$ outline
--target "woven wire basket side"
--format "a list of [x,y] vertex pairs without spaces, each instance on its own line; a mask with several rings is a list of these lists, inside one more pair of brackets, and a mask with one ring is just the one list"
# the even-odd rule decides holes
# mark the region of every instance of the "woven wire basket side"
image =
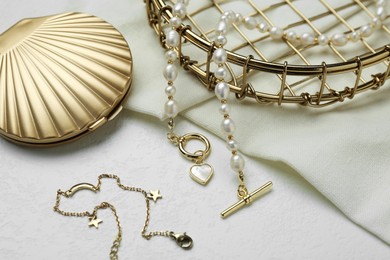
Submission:
[[[359,50],[362,54],[349,58],[331,44],[327,48],[342,62],[319,62],[315,65],[310,64],[303,53],[310,49],[314,50],[315,44],[307,46],[297,46],[284,39],[283,42],[291,49],[273,60],[267,59],[255,44],[267,38],[263,36],[251,41],[239,27],[234,26],[235,30],[245,39],[245,43],[232,47],[228,53],[229,71],[231,75],[230,88],[240,100],[249,97],[260,103],[294,103],[314,107],[323,107],[343,101],[347,98],[352,99],[355,95],[370,89],[377,89],[385,83],[390,73],[389,59],[390,55],[390,45],[386,44],[378,47],[374,47],[362,37],[361,42],[365,51]],[[211,60],[213,51],[217,48],[211,40],[212,30],[203,30],[194,17],[204,11],[212,8],[217,10],[219,14],[225,11],[220,4],[208,0],[204,5],[188,14],[185,22],[191,23],[192,26],[183,24],[178,30],[183,39],[177,50],[179,54],[181,67],[195,74],[207,88],[212,89],[217,81],[212,72],[212,64]],[[269,10],[279,8],[284,5],[288,5],[300,17],[299,21],[285,26],[289,29],[302,24],[309,25],[318,35],[322,33],[313,23],[318,19],[328,16],[334,16],[349,29],[346,33],[359,29],[352,26],[338,13],[353,6],[371,17],[374,16],[368,8],[372,1],[365,1],[355,0],[351,3],[332,8],[329,4],[325,12],[308,17],[301,12],[293,5],[295,1],[286,0],[260,9],[252,1],[248,1],[254,6],[255,13],[250,15],[259,15],[271,23],[266,14]],[[150,27],[154,29],[158,36],[162,47],[166,48],[164,31],[172,14],[171,9],[172,2],[161,0],[145,0]],[[250,77],[257,73],[266,73],[277,77],[278,81],[277,85],[273,84],[273,90],[259,90],[250,81]],[[349,77],[349,84],[341,84],[348,87],[332,88],[330,78],[334,75],[348,75],[354,78]],[[290,56],[296,56],[301,58],[304,64],[294,64],[287,61]],[[379,33],[390,37],[390,31],[386,25],[382,25]],[[238,52],[245,46],[251,46],[250,54],[244,55]],[[307,83],[316,81],[316,88],[308,88]],[[294,83],[288,84],[288,78],[297,78]],[[200,51],[204,56],[193,54]],[[190,51],[183,51],[189,46],[191,47]],[[191,56],[183,54],[191,52]],[[252,55],[251,50],[257,57]]]

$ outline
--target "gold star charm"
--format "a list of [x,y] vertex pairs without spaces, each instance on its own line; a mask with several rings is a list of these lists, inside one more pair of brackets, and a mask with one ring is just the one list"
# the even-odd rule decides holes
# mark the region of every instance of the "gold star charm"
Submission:
[[155,203],[158,199],[162,198],[162,195],[160,195],[160,191],[158,190],[151,190],[150,193],[149,192],[147,196],[150,200],[151,198]]
[[103,222],[102,220],[97,218],[98,217],[90,217],[90,219],[89,217],[90,221],[88,225],[90,226],[88,227],[94,226],[97,230],[99,226],[99,224]]

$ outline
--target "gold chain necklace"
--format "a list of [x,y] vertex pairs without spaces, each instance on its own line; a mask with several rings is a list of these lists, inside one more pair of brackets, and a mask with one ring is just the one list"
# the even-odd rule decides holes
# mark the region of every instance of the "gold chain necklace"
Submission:
[[100,191],[102,179],[106,178],[109,179],[115,179],[118,186],[122,190],[140,193],[144,196],[146,204],[146,215],[144,225],[141,232],[142,237],[148,240],[155,236],[160,236],[169,237],[175,240],[180,247],[184,249],[191,249],[193,245],[192,239],[185,233],[176,233],[172,231],[158,231],[148,232],[147,229],[149,225],[150,217],[150,200],[156,201],[162,197],[159,190],[152,190],[148,192],[140,188],[130,186],[126,186],[121,183],[120,179],[117,175],[107,174],[98,175],[98,184],[95,186],[88,183],[81,183],[74,186],[66,191],[58,190],[54,207],[54,211],[64,216],[79,217],[89,217],[89,226],[97,228],[103,221],[97,217],[98,210],[105,209],[110,209],[114,215],[118,230],[117,235],[114,240],[110,252],[110,260],[118,260],[118,252],[122,238],[122,229],[116,209],[113,205],[107,202],[104,202],[94,207],[92,213],[88,211],[80,212],[70,212],[61,210],[60,207],[61,197],[70,198],[76,193],[81,190],[89,190],[95,192]]

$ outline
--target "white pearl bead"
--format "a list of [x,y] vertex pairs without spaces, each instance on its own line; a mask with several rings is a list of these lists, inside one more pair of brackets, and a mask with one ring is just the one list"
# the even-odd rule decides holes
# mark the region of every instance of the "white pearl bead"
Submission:
[[334,44],[336,46],[344,46],[348,41],[347,35],[346,35],[343,33],[337,33],[333,35],[331,39],[332,44]]
[[374,17],[371,22],[371,24],[370,24],[373,29],[379,29],[382,25],[382,23],[380,19],[376,17]]
[[186,5],[182,3],[179,2],[177,3],[173,6],[172,12],[173,16],[177,16],[181,18],[184,18],[187,12],[186,7]]
[[239,13],[236,13],[235,18],[235,19],[234,23],[238,25],[242,23],[244,19],[243,15]]
[[269,29],[269,28],[268,24],[267,24],[263,22],[261,22],[258,26],[259,31],[262,33],[264,33],[268,31]]
[[182,19],[176,16],[175,16],[171,18],[170,21],[170,26],[175,28],[179,27],[182,23]]
[[176,101],[171,99],[166,102],[164,107],[166,116],[172,118],[177,116],[178,112],[178,106]]
[[229,85],[225,82],[220,82],[216,84],[215,89],[215,94],[219,100],[227,99],[229,95],[230,91]]
[[315,40],[315,39],[314,35],[311,33],[306,32],[302,34],[300,38],[302,44],[306,45],[313,44]]
[[318,44],[322,46],[328,45],[329,41],[329,37],[328,39],[327,35],[323,34],[319,36],[318,37]]
[[166,43],[169,47],[173,47],[174,48],[178,46],[180,42],[180,36],[178,32],[174,30],[170,30],[166,35]]
[[222,21],[219,21],[217,25],[215,30],[218,35],[223,35],[227,33],[228,26],[227,26],[226,22]]
[[224,115],[228,115],[230,112],[230,106],[228,104],[224,103],[223,105],[222,103],[219,110],[220,114]]
[[271,28],[269,34],[270,32],[270,37],[273,39],[281,39],[283,36],[283,29],[282,29],[279,27],[275,26]]
[[290,42],[296,42],[297,38],[297,33],[294,31],[288,31],[286,34],[286,39]]
[[176,88],[174,86],[168,85],[165,90],[166,95],[169,96],[174,96],[176,93]]
[[369,25],[363,25],[359,30],[362,37],[369,37],[372,33],[373,31],[371,26]]
[[214,51],[213,56],[212,58],[215,63],[219,65],[219,64],[223,64],[226,63],[227,59],[227,54],[226,50],[222,48],[219,48]]
[[215,70],[214,75],[217,79],[224,80],[227,78],[228,74],[227,70],[223,67],[219,67]]
[[218,35],[215,40],[216,45],[219,46],[223,46],[227,43],[227,39],[226,36],[222,35]]
[[177,78],[178,74],[177,68],[172,64],[167,64],[167,65],[164,70],[163,73],[166,80],[169,81],[173,82]]
[[358,31],[354,31],[350,33],[349,38],[352,42],[356,42],[360,40],[361,38],[360,32]]
[[257,24],[258,24],[256,19],[253,17],[249,16],[245,18],[244,21],[244,26],[248,29],[250,30],[256,28]]
[[228,16],[224,14],[224,16],[223,14],[220,18],[220,22],[221,21],[225,22],[229,27],[233,22],[234,21],[230,20]]
[[188,6],[189,2],[189,0],[177,0],[177,3],[182,3],[187,6]]
[[231,11],[227,11],[222,15],[225,15],[227,18],[230,24],[231,24],[235,21],[236,17],[236,13],[235,12],[230,10]]
[[378,7],[382,6],[386,6],[386,1],[388,0],[377,0],[376,3],[377,8]]
[[177,55],[176,51],[172,50],[169,50],[165,52],[165,56],[166,60],[172,62],[176,60],[178,56]]
[[237,141],[233,139],[234,140],[228,140],[227,142],[227,146],[228,150],[233,151],[237,151],[239,147],[239,145]]
[[387,15],[385,8],[383,6],[379,6],[376,11],[376,17],[377,17],[382,21],[384,21],[386,19]]
[[235,125],[232,119],[228,118],[226,118],[222,121],[221,126],[221,128],[224,133],[228,135],[232,135],[235,131]]
[[237,172],[243,171],[245,167],[245,161],[243,157],[241,155],[237,154],[231,157],[230,165],[232,169],[233,170]]

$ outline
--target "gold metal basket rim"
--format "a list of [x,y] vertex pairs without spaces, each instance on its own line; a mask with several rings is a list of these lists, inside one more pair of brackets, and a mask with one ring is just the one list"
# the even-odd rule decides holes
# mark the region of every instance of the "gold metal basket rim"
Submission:
[[[373,75],[371,80],[359,85],[360,77],[362,69],[389,60],[390,56],[390,44],[375,50],[375,53],[359,55],[353,59],[342,62],[328,64],[324,62],[320,65],[300,65],[288,64],[287,62],[279,63],[268,62],[253,58],[253,56],[244,56],[227,50],[228,56],[228,62],[243,67],[243,83],[239,87],[236,80],[230,86],[231,91],[240,99],[247,97],[253,98],[260,103],[294,103],[314,107],[324,107],[338,102],[342,102],[347,98],[351,99],[357,94],[370,89],[377,89],[384,84],[390,74],[390,64],[388,64],[385,72]],[[208,54],[207,69],[204,70],[196,66],[197,61],[191,60],[189,56],[184,56],[181,51],[181,44],[178,48],[180,60],[180,64],[184,69],[192,71],[209,89],[213,89],[215,85],[215,79],[209,69],[213,51],[217,49],[213,42],[210,42],[193,32],[190,26],[186,25],[182,25],[178,30],[182,38]],[[166,4],[164,0],[144,0],[150,25],[160,37],[160,43],[163,48],[167,48],[165,44],[165,36],[163,30],[163,23],[168,21],[173,17],[172,12],[172,8]],[[298,96],[288,96],[283,94],[285,87],[285,80],[287,75],[296,76],[319,77],[321,81],[321,90],[314,95],[307,93],[303,93]],[[252,70],[281,75],[282,84],[281,90],[277,95],[273,94],[256,91],[250,83],[247,83],[246,74]],[[327,75],[346,73],[353,72],[358,76],[353,88],[346,87],[343,91],[333,91],[330,93],[323,93]]]

